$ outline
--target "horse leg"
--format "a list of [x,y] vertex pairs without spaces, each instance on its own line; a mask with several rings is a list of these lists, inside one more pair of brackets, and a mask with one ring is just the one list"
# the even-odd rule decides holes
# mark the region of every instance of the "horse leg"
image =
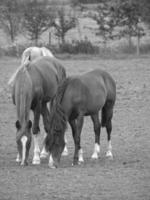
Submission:
[[108,146],[106,154],[106,157],[113,159],[112,148],[111,141],[111,137],[112,125],[111,118],[106,124],[107,138],[108,142]]
[[[75,141],[75,137],[77,129],[76,128],[77,124],[76,126],[76,121],[74,120],[69,120],[69,121],[71,128],[74,141]],[[84,162],[83,155],[83,150],[80,148],[78,155],[78,162],[79,164]]]
[[100,135],[101,125],[99,119],[99,115],[98,113],[96,114],[91,116],[91,118],[93,122],[95,135],[95,140],[94,151],[91,157],[93,159],[98,159],[100,152]]
[[33,133],[34,149],[34,154],[32,164],[40,164],[40,155],[39,140],[40,128],[39,128],[40,112],[40,106],[36,106],[35,110],[34,111],[34,116],[33,129]]
[[43,146],[42,150],[40,154],[40,158],[46,158],[48,156],[48,152],[46,150],[44,141],[48,132],[49,128],[49,120],[50,116],[49,111],[47,107],[47,104],[45,103],[42,104],[41,113],[43,118],[43,122],[45,131],[44,135]]
[[40,158],[46,158],[48,156],[48,152],[46,150],[45,146],[45,142],[44,142],[49,129],[49,120],[50,116],[49,111],[47,107],[47,104],[45,103],[42,104],[41,113],[43,118],[43,122],[45,131],[44,135],[43,146],[42,150],[40,154]]
[[102,110],[102,126],[105,126],[106,128],[107,134],[108,146],[106,154],[106,157],[113,159],[112,149],[111,140],[112,124],[111,119],[112,121],[113,112],[113,108],[111,104],[107,103],[106,104]]
[[21,161],[21,157],[19,153],[17,153],[16,162],[20,163]]
[[66,135],[65,137],[64,135],[65,144],[64,151],[63,149],[62,156],[67,156],[68,154],[67,141]]
[[73,137],[75,145],[74,159],[73,162],[74,165],[79,164],[82,162],[84,162],[83,157],[83,150],[81,149],[80,142],[80,138],[81,132],[83,125],[84,117],[81,115],[79,115],[75,123],[75,120],[71,122],[70,123],[72,130]]

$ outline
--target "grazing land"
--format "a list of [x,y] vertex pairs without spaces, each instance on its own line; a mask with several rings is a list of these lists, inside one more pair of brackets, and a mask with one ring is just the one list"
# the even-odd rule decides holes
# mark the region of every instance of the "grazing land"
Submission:
[[56,200],[109,200],[150,200],[150,58],[138,58],[114,59],[87,58],[75,58],[62,61],[69,75],[83,73],[96,68],[101,68],[106,70],[113,76],[116,81],[117,87],[117,99],[114,112],[113,123],[112,140],[114,160],[107,160],[105,155],[107,144],[106,138],[106,133],[103,128],[101,132],[101,158],[97,161],[91,161],[91,157],[94,145],[94,134],[91,120],[87,116],[83,127],[81,143],[83,148],[85,162],[83,165],[72,167],[72,162],[74,146],[69,125],[66,133],[68,140],[69,155],[62,158],[58,169],[52,169],[48,168],[48,160],[42,160],[41,166],[34,166],[31,164],[33,152],[33,146],[30,152],[29,162],[29,166],[25,167],[19,166],[15,161],[17,151],[15,140],[15,125],[16,117],[15,108],[12,103],[10,93],[6,86],[8,80],[11,75],[19,65],[20,61],[18,58],[0,58],[0,200]]

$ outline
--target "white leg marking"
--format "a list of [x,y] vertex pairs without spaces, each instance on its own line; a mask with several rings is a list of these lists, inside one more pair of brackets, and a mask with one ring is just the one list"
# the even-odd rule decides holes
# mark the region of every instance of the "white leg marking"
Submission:
[[35,135],[33,135],[34,147],[34,154],[32,164],[36,164],[34,165],[39,164],[40,164],[40,151],[38,139],[39,138],[39,134]]
[[47,158],[48,154],[48,152],[46,150],[45,145],[44,145],[42,150],[40,154],[40,158]]
[[18,153],[16,158],[16,162],[19,162],[17,163],[21,162],[21,159],[19,153]]
[[95,143],[94,147],[94,151],[92,155],[92,159],[98,159],[99,158],[100,150],[100,145],[97,143]]
[[56,168],[54,164],[54,163],[51,153],[49,159],[49,164],[48,164],[50,168]]
[[64,139],[65,141],[65,145],[64,149],[62,153],[62,156],[67,156],[69,154],[68,151],[67,144],[67,140],[66,135]]
[[[48,154],[48,152],[46,150],[44,142],[43,141],[43,146],[42,150],[40,154],[40,158],[47,158]],[[43,137],[44,139],[44,141],[47,135],[44,131],[44,137]]]
[[112,148],[111,141],[109,141],[108,144],[108,149],[106,153],[106,157],[113,159]]
[[84,150],[80,149],[78,155],[79,153],[79,161],[78,159],[79,163],[79,164],[84,162],[83,155],[83,151]]
[[22,158],[21,165],[24,165],[25,164],[26,152],[26,148],[27,136],[22,136],[21,140],[22,144]]

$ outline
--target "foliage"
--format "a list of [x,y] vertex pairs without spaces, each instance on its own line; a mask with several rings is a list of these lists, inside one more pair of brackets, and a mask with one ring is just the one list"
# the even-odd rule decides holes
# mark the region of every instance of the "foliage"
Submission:
[[113,8],[115,9],[114,10],[115,16],[117,20],[117,25],[123,28],[121,29],[120,34],[121,37],[128,36],[129,36],[129,43],[131,38],[131,37],[136,36],[140,38],[140,37],[144,36],[144,30],[141,25],[140,27],[141,17],[139,5],[132,1],[124,0],[126,1],[121,1],[115,5],[117,6]]
[[71,29],[76,27],[76,18],[74,16],[70,16],[72,15],[68,13],[68,14],[67,16],[66,11],[64,7],[62,6],[59,10],[58,8],[58,12],[57,15],[58,13],[57,19],[55,19],[54,23],[53,21],[53,26],[54,26],[56,31],[55,34],[61,41],[61,44],[64,44],[65,42],[65,36],[67,32]]
[[148,0],[141,0],[143,1],[139,0],[131,0],[133,1],[137,4],[139,5],[140,10],[143,22],[144,21],[147,25],[148,23],[149,28],[150,26],[150,1]]
[[0,3],[0,25],[1,27],[4,31],[10,38],[12,42],[14,42],[17,35],[19,31],[21,19],[21,13],[19,12],[20,8],[19,4],[17,0],[2,0]]
[[28,33],[30,40],[34,40],[36,45],[38,44],[38,41],[42,33],[46,31],[52,24],[53,19],[54,17],[51,10],[48,6],[46,1],[39,2],[36,0],[32,1],[28,1],[25,6],[24,13],[24,25],[28,32]]
[[71,42],[73,43],[65,43],[60,45],[58,50],[56,50],[60,53],[64,53],[77,54],[81,53],[84,54],[97,54],[99,51],[99,47],[93,45],[89,40],[85,39],[86,40],[79,40],[81,41],[77,40]]
[[77,4],[91,4],[100,3],[104,0],[72,0],[72,3]]
[[96,35],[97,35],[101,36],[104,43],[105,48],[108,40],[116,38],[118,36],[114,33],[114,29],[116,25],[116,22],[114,17],[114,13],[110,4],[106,1],[103,3],[99,4],[99,5],[96,10],[96,12],[97,13],[88,15],[94,20],[95,20],[98,26],[98,28],[96,30]]

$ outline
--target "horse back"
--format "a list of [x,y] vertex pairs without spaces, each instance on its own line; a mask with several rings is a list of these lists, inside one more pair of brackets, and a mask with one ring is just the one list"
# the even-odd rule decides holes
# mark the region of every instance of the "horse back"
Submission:
[[35,60],[29,64],[29,68],[28,71],[31,78],[32,79],[34,95],[35,99],[38,95],[38,97],[42,98],[43,101],[48,101],[55,95],[58,85],[58,74],[57,70],[54,65],[52,59],[48,57],[42,57]]
[[63,107],[65,107],[65,110],[73,110],[77,113],[81,112],[85,114],[83,115],[88,115],[92,113],[98,112],[104,105],[107,97],[107,92],[105,86],[105,84],[103,78],[98,76],[93,73],[87,73],[83,75],[72,77],[71,77],[68,85],[64,94],[63,103]]

